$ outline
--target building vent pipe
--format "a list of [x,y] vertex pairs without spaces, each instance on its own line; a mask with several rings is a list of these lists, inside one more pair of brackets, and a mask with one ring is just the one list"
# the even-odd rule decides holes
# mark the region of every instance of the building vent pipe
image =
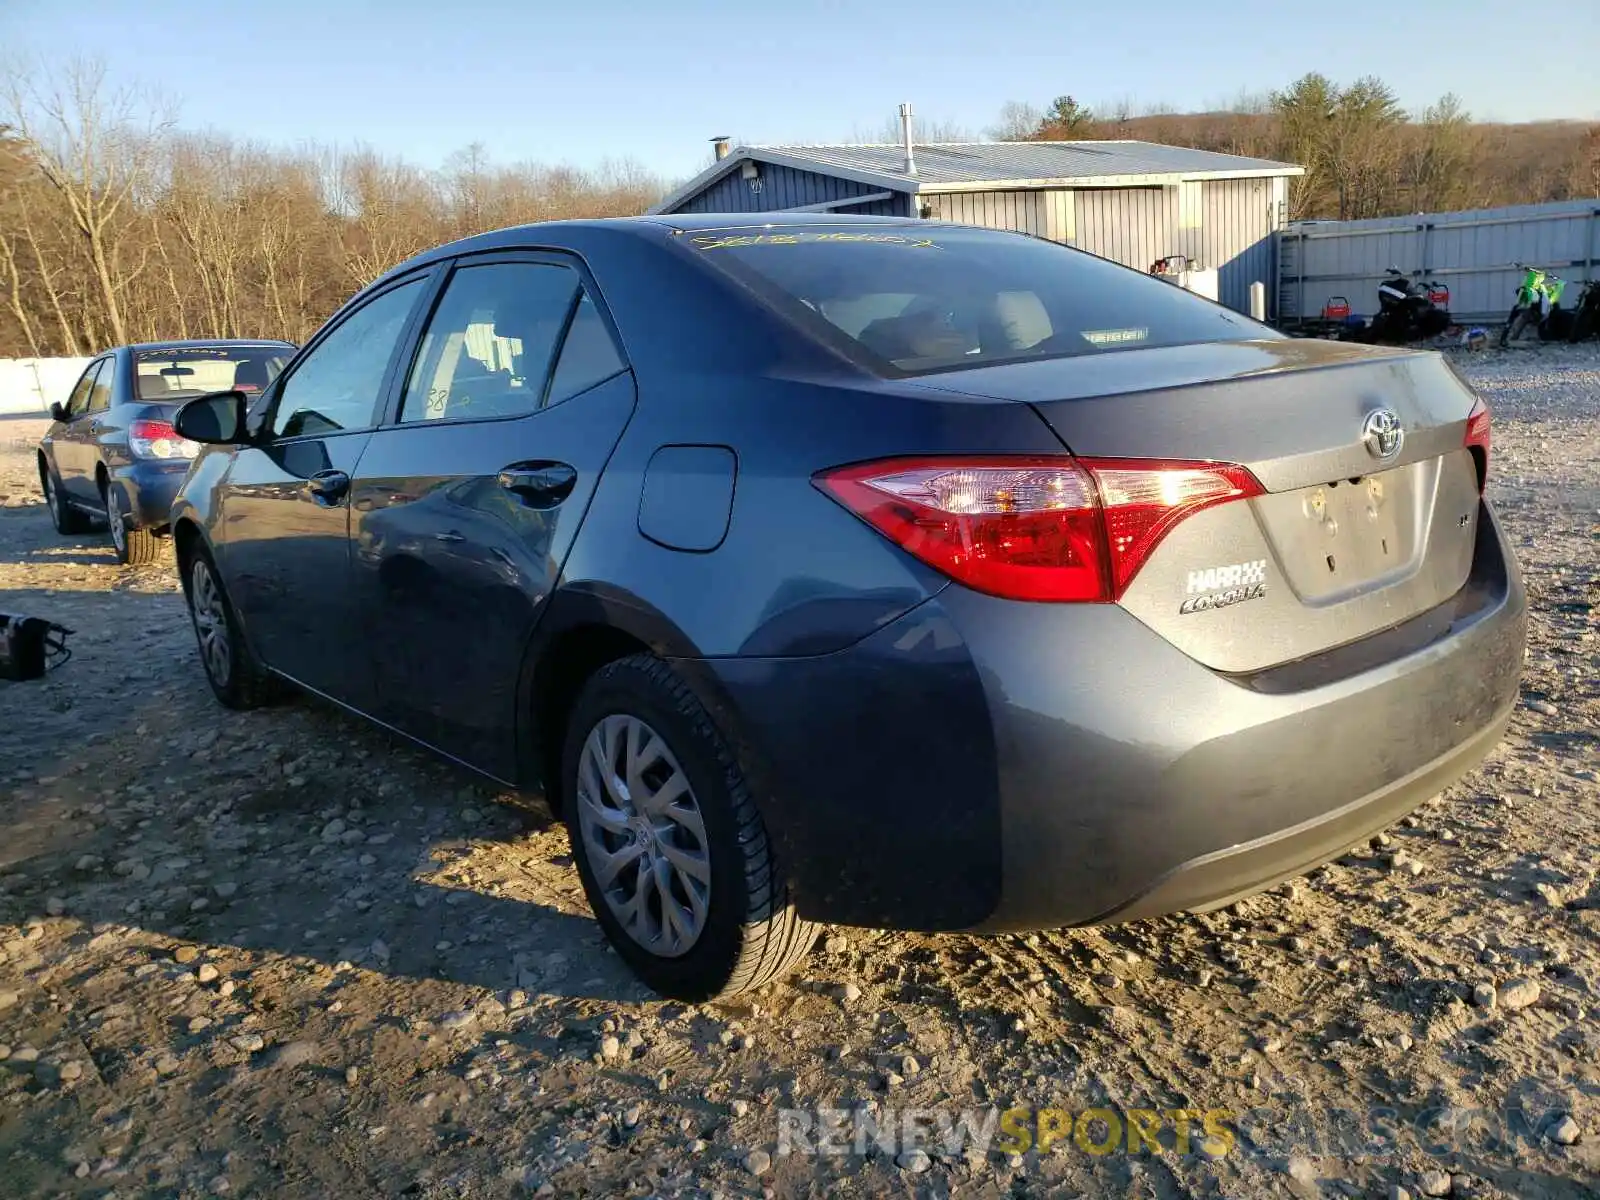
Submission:
[[908,175],[916,175],[916,169],[913,149],[912,110],[910,103],[900,103],[899,108],[903,136],[904,156],[904,173]]

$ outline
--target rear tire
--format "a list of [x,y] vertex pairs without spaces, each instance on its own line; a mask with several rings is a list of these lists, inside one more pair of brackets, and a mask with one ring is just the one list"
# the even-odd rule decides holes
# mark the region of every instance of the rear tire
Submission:
[[107,525],[118,562],[123,565],[140,566],[154,562],[160,557],[162,542],[152,531],[131,526],[124,511],[121,487],[102,481],[101,494],[105,508]]
[[55,529],[59,534],[72,535],[87,532],[90,527],[89,517],[65,500],[53,472],[46,462],[41,459],[39,466],[42,492]]
[[787,974],[807,955],[821,927],[798,916],[747,783],[732,751],[689,686],[663,661],[642,653],[607,664],[586,682],[570,714],[562,757],[564,814],[580,876],[591,907],[616,951],[648,986],[663,996],[696,1003],[758,988]]
[[196,547],[183,565],[185,593],[197,641],[201,663],[214,695],[225,707],[246,711],[282,700],[286,690],[282,682],[259,665],[242,636],[239,623],[210,556],[203,547]]

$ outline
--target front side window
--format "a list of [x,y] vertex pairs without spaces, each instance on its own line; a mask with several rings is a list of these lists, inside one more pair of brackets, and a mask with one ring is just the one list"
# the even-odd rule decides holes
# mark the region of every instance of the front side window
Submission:
[[341,324],[313,348],[282,385],[272,423],[273,433],[281,437],[334,433],[342,430],[367,428],[372,423],[386,371],[424,282],[418,277],[383,293],[344,319]]
[[769,303],[815,333],[889,373],[917,373],[1027,359],[1064,357],[1179,344],[1281,337],[1275,331],[1161,280],[1049,241],[1005,232],[955,227],[887,224],[709,231],[683,235],[693,254],[748,284]]
[[540,263],[514,262],[464,266],[454,272],[424,335],[408,381],[400,415],[401,422],[485,419],[526,414],[543,405],[552,359],[582,293],[579,275],[564,266]]
[[70,394],[67,403],[68,418],[76,417],[86,411],[96,378],[104,363],[103,359],[90,364]]

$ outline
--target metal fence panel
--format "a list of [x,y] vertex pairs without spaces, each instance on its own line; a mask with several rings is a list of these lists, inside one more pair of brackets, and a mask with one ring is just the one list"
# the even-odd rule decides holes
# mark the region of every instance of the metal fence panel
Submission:
[[1318,317],[1330,297],[1346,296],[1354,313],[1370,316],[1377,308],[1376,287],[1394,265],[1417,280],[1433,280],[1450,287],[1452,313],[1465,323],[1501,321],[1511,307],[1521,272],[1511,264],[1519,261],[1555,271],[1572,284],[1600,276],[1600,199],[1460,212],[1427,214],[1349,222],[1293,222],[1279,234],[1278,313],[1281,321]]

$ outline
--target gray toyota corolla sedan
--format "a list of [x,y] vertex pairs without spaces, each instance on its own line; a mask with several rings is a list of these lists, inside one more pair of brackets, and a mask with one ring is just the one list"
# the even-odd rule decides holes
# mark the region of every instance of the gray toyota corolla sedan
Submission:
[[699,999],[761,985],[797,963],[823,922],[921,930],[996,931],[1113,922],[1218,906],[1312,867],[1395,820],[1474,766],[1500,737],[1517,693],[1526,603],[1514,559],[1482,491],[1490,462],[1489,411],[1439,354],[1290,339],[1158,279],[1028,236],[926,222],[775,214],[647,218],[523,226],[440,247],[393,269],[342,308],[258,398],[226,392],[187,404],[177,431],[205,444],[171,511],[179,564],[208,678],[222,703],[248,708],[293,685],[333,700],[514,788],[541,788],[566,821],[591,907],[622,956],[659,992]]

